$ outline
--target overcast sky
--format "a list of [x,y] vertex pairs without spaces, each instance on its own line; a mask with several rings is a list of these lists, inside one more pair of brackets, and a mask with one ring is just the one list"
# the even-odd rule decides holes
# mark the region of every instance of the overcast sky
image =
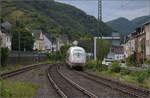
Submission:
[[[102,14],[103,20],[104,22],[121,17],[125,17],[129,19],[130,20],[136,18],[134,17],[138,17],[146,15],[150,15],[150,0],[103,0],[102,3],[103,4],[102,7]],[[54,0],[60,2],[61,2],[72,5],[78,8],[79,8],[88,14],[97,17],[97,2],[99,1],[95,0]]]

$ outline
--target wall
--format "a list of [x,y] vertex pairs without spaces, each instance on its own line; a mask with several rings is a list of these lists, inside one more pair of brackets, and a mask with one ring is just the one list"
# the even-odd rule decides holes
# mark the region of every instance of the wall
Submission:
[[[146,37],[145,33],[138,35],[135,39],[135,49],[136,59],[139,64],[142,59],[144,55],[144,59],[145,57],[146,53],[145,49],[146,51],[145,46],[145,35]],[[144,53],[143,55],[143,51],[144,49]],[[144,44],[144,48],[143,46]]]
[[146,25],[145,26],[146,38],[146,55],[147,59],[150,59],[150,23]]
[[37,57],[39,56],[23,56],[25,57],[20,57],[20,60],[19,57],[8,57],[8,65],[15,65],[19,64],[22,65],[26,65],[36,63],[39,61],[42,62],[42,61],[46,61],[47,59],[47,57],[45,56]]

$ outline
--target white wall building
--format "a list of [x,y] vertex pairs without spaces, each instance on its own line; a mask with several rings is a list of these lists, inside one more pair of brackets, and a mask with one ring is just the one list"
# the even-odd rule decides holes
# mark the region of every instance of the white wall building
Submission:
[[43,34],[44,40],[45,49],[47,52],[51,52],[52,50],[52,42],[44,35]]
[[115,54],[115,60],[120,60],[124,59],[124,54]]
[[0,25],[1,27],[0,33],[1,39],[1,46],[4,47],[8,47],[10,51],[11,49],[11,35],[9,31],[10,27],[11,29],[11,24],[9,22],[5,22]]

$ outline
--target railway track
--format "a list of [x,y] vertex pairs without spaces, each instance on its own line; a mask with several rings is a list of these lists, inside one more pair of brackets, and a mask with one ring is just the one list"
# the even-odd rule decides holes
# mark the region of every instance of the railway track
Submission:
[[82,76],[86,78],[96,82],[99,83],[100,83],[109,87],[115,90],[117,90],[124,93],[128,94],[134,97],[143,98],[149,98],[150,96],[150,92],[147,90],[140,88],[135,87],[126,83],[123,83],[119,81],[116,81],[112,79],[106,78],[106,77],[93,74],[92,74],[88,72],[79,72],[75,71],[76,74],[77,72],[77,74]]
[[91,92],[97,96],[99,97],[97,98],[123,98],[121,97],[128,98],[134,98],[134,96],[118,91],[108,86],[103,84],[90,79],[86,78],[81,75],[80,75],[73,70],[69,70],[68,68],[62,67],[61,66],[61,70],[65,75],[66,76],[77,83],[81,86],[87,90]]
[[38,68],[42,65],[45,65],[43,64],[37,64],[39,65],[35,65],[29,66],[15,70],[3,73],[0,74],[0,78],[4,79],[10,77],[14,76],[27,71]]
[[81,87],[77,84],[68,78],[64,75],[63,74],[60,70],[60,66],[59,68],[60,65],[55,65],[51,67],[48,69],[48,75],[49,79],[59,94],[64,98],[74,98],[72,97],[76,98],[74,97],[79,98],[98,98],[97,96],[88,91]]

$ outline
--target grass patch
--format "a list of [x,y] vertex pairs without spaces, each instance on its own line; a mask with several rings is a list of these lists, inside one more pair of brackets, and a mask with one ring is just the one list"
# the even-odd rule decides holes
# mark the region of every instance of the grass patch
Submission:
[[[150,88],[150,67],[148,67],[145,69],[138,70],[133,73],[131,73],[128,67],[121,67],[120,62],[116,61],[113,62],[112,66],[108,67],[108,68],[101,64],[99,64],[95,61],[91,60],[92,61],[88,61],[85,67],[89,70],[87,71],[91,70],[89,71],[93,71],[99,74],[103,74],[102,75],[111,77],[121,81],[124,81],[138,86],[144,88]],[[101,70],[98,70],[99,69]]]
[[7,72],[11,70],[14,70],[24,67],[23,65],[9,65],[5,67],[1,67],[0,70],[0,72]]
[[15,98],[16,97],[21,98],[25,97],[32,98],[34,96],[35,92],[36,89],[39,88],[39,85],[30,83],[31,82],[25,81],[12,81],[14,82],[10,81],[2,80],[0,81],[1,89],[1,93],[0,93],[2,97],[9,98]]
[[39,72],[38,75],[40,76],[44,76],[44,73],[43,72]]
[[107,71],[103,71],[101,72],[97,72],[95,73],[101,74],[105,76],[111,77],[115,79],[127,82],[133,85],[135,85],[142,88],[150,88],[150,78],[146,79],[141,83],[137,81],[137,77],[134,76],[130,74],[128,75],[123,75],[119,73],[114,73],[116,72],[111,73]]

